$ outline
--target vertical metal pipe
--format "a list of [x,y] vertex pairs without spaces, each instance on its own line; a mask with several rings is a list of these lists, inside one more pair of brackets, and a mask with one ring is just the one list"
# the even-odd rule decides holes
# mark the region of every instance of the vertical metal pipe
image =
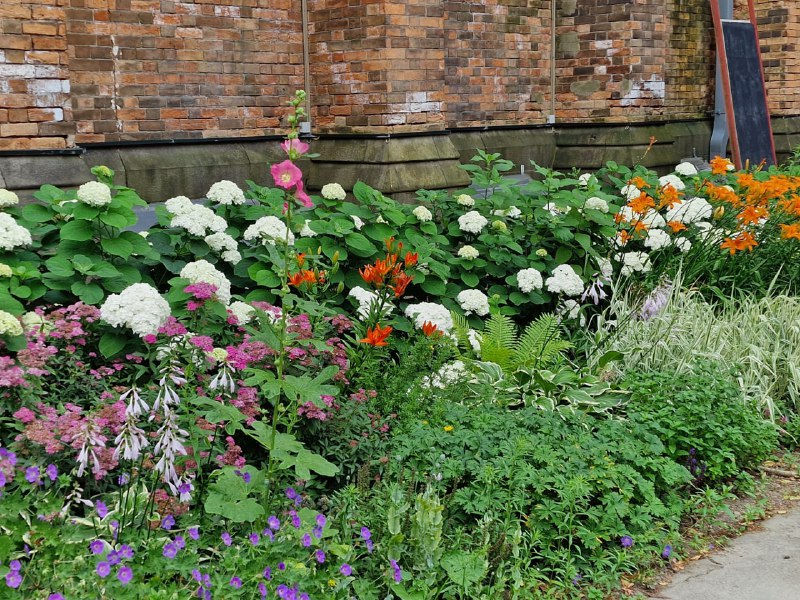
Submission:
[[[716,156],[726,156],[730,134],[728,127],[725,99],[723,87],[720,61],[718,57],[719,51],[717,51],[716,66],[715,91],[714,123],[710,143],[710,151],[709,160]],[[721,19],[733,19],[733,0],[711,0],[711,2],[717,2]]]
[[301,123],[301,131],[304,133],[311,133],[311,89],[309,37],[308,0],[301,0],[302,29],[303,47],[304,75],[304,89],[306,96],[305,107],[307,115],[307,126],[308,130],[304,132],[304,127]]
[[557,0],[551,0],[551,13],[550,36],[550,112],[547,118],[548,124],[554,124],[556,112],[556,27],[557,5]]

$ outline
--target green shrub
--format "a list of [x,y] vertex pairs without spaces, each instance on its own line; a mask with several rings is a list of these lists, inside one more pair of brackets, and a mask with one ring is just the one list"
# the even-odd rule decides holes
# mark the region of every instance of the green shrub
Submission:
[[714,483],[739,475],[742,470],[751,469],[767,458],[776,445],[777,435],[775,427],[759,415],[753,403],[746,402],[742,392],[736,381],[736,372],[715,362],[696,362],[692,371],[678,373],[668,370],[629,374],[626,382],[633,392],[629,408],[631,419],[651,425],[665,444],[667,453],[676,461],[687,466],[699,483]]

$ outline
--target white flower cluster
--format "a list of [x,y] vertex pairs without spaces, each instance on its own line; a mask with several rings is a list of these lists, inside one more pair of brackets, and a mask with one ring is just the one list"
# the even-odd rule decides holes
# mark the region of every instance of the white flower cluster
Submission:
[[101,319],[115,327],[126,326],[139,336],[157,333],[158,329],[165,323],[170,314],[170,308],[168,302],[159,294],[157,289],[145,283],[136,283],[126,288],[119,294],[113,294],[109,296],[100,308]]
[[459,217],[458,222],[460,230],[468,233],[479,234],[488,223],[488,220],[477,211],[470,211]]
[[[359,305],[357,312],[361,318],[367,318],[372,310],[377,307],[379,300],[378,294],[358,286],[351,289],[348,295],[356,299]],[[390,314],[394,307],[388,303],[383,306],[383,316]]]
[[517,277],[518,288],[524,293],[529,293],[537,289],[541,289],[543,286],[543,279],[541,273],[535,269],[531,268],[527,268],[518,272]]
[[677,221],[685,224],[689,224],[711,218],[714,207],[703,198],[697,197],[693,197],[674,205],[673,208],[667,211],[666,216],[667,221]]
[[578,177],[578,181],[581,186],[586,187],[587,187],[594,175],[590,173],[583,173]]
[[0,310],[0,335],[17,336],[22,335],[23,331],[22,325],[17,317],[5,311]]
[[228,308],[233,315],[237,320],[239,325],[245,325],[251,320],[255,312],[255,309],[247,303],[240,301],[235,301],[230,304]]
[[356,230],[361,230],[364,225],[364,224],[363,220],[359,217],[355,215],[351,215],[351,219],[353,220],[354,224]]
[[696,168],[691,162],[682,162],[675,167],[675,172],[681,175],[689,177],[699,174]]
[[0,188],[0,208],[4,208],[16,205],[20,202],[17,194],[9,190]]
[[166,201],[165,208],[173,217],[170,223],[170,227],[179,227],[187,230],[190,234],[200,237],[205,237],[210,232],[215,233],[224,232],[227,227],[227,223],[224,218],[218,216],[210,209],[204,206],[192,203],[190,199],[184,196],[177,196]]
[[621,215],[623,220],[627,222],[641,222],[649,228],[660,228],[666,225],[665,219],[656,211],[652,209],[649,210],[642,216],[635,212],[628,206],[623,206],[620,210],[618,214]]
[[674,246],[682,253],[687,253],[691,249],[692,245],[691,241],[683,237],[675,238],[674,242]]
[[[556,309],[555,313],[560,319],[575,320],[580,314],[581,305],[576,300],[568,299],[562,302]],[[581,317],[581,327],[585,321],[585,317]]]
[[474,313],[479,316],[484,316],[490,313],[489,299],[483,292],[473,289],[461,291],[456,298],[459,304],[466,314]]
[[222,259],[230,264],[235,265],[243,258],[238,250],[238,245],[235,239],[229,235],[223,232],[219,232],[206,236],[204,239],[207,245],[213,250],[219,253]]
[[346,193],[342,186],[338,183],[330,183],[323,186],[321,191],[321,195],[326,199],[331,200],[344,200],[346,196]]
[[302,228],[300,229],[299,234],[302,237],[316,237],[317,233],[310,228],[309,224],[311,220],[306,219]]
[[412,319],[416,328],[420,329],[427,321],[436,326],[439,331],[446,335],[449,334],[453,326],[453,321],[449,310],[441,304],[426,302],[408,305],[405,310],[405,315],[410,319]]
[[180,272],[180,277],[189,280],[192,284],[202,282],[217,286],[216,297],[224,306],[229,304],[231,297],[231,283],[222,272],[216,269],[214,265],[205,260],[204,259],[186,264]]
[[635,199],[641,196],[641,191],[635,186],[630,184],[623,187],[620,191],[623,197],[626,201],[630,201]]
[[670,235],[664,231],[659,229],[650,229],[644,242],[644,246],[654,250],[658,250],[670,246],[672,242]]
[[558,206],[552,202],[547,202],[542,208],[550,213],[551,215],[556,216],[563,214],[567,212],[566,210]]
[[244,233],[244,240],[249,241],[256,239],[260,239],[264,245],[269,244],[274,246],[277,241],[282,243],[288,239],[288,245],[294,245],[295,238],[293,234],[279,218],[270,215],[259,218],[256,222],[248,227]]
[[464,258],[468,260],[473,260],[479,256],[479,251],[471,245],[465,245],[459,249],[457,253],[459,257]]
[[475,205],[475,201],[470,195],[464,194],[460,194],[462,195],[457,196],[456,201],[459,205],[471,208]]
[[427,222],[432,220],[433,216],[430,210],[426,207],[420,205],[412,210],[412,214],[421,222]]
[[467,335],[469,343],[472,349],[476,356],[480,357],[481,353],[482,334],[473,329],[469,329]]
[[421,379],[420,383],[424,388],[433,387],[443,389],[449,386],[457,383],[466,381],[469,375],[465,365],[462,361],[458,360],[453,362],[443,365],[438,372],[430,377],[426,376]]
[[245,203],[245,197],[244,193],[233,181],[223,180],[213,184],[208,191],[206,195],[208,199],[217,204],[224,205],[240,205]]
[[112,200],[110,188],[105,183],[94,181],[90,181],[80,186],[77,191],[77,197],[79,201],[90,206],[97,207],[107,206]]
[[622,276],[627,276],[635,272],[640,272],[644,273],[650,271],[652,267],[648,253],[638,252],[632,252],[619,254],[614,258],[623,265],[622,266],[620,272]]
[[32,245],[32,240],[30,232],[24,227],[18,224],[12,216],[5,213],[0,213],[0,249],[8,251],[12,250],[17,247]]
[[683,181],[677,176],[673,174],[669,174],[659,178],[659,185],[662,187],[672,186],[676,191],[682,191],[685,189],[685,185]]
[[546,279],[545,284],[549,292],[563,294],[567,296],[577,296],[583,293],[584,288],[584,284],[581,278],[570,265],[564,264],[556,267],[553,271],[552,275]]
[[494,210],[492,214],[495,216],[505,217],[507,218],[516,219],[522,215],[522,211],[517,207],[513,205],[506,209],[502,209]]
[[586,200],[584,207],[586,209],[595,210],[599,211],[603,213],[609,213],[609,208],[608,203],[604,199],[597,197],[591,197]]

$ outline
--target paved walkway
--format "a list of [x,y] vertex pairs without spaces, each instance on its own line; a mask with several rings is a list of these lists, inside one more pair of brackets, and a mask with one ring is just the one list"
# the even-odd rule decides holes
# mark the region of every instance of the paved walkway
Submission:
[[746,534],[735,540],[723,551],[690,564],[682,571],[674,576],[669,586],[654,594],[652,598],[667,600],[800,600],[800,509],[795,508],[791,513],[774,517],[763,522],[761,530]]

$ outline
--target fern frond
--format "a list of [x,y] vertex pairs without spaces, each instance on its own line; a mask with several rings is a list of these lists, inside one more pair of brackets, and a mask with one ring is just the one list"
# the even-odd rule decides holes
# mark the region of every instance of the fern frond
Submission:
[[509,370],[513,363],[512,359],[518,342],[516,329],[512,320],[507,316],[495,312],[486,323],[481,342],[481,360],[496,363],[505,371]]
[[469,334],[470,326],[466,317],[454,311],[451,311],[451,316],[453,323],[452,333],[455,335],[458,347],[467,352],[471,352],[471,346],[469,342]]
[[548,366],[562,353],[571,347],[570,343],[561,339],[559,322],[553,314],[543,314],[528,326],[520,339],[512,358],[515,367],[530,366],[537,368],[544,368]]

